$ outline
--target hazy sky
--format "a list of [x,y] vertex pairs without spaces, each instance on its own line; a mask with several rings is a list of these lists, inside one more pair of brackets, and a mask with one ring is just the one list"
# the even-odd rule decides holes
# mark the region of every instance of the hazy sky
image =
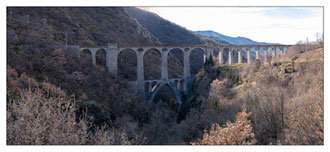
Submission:
[[151,11],[168,20],[193,31],[200,30],[212,30],[225,35],[234,37],[239,36],[247,37],[257,41],[277,43],[288,44],[293,44],[301,40],[306,40],[308,36],[310,41],[316,41],[316,33],[323,33],[323,7],[139,7],[145,10]]

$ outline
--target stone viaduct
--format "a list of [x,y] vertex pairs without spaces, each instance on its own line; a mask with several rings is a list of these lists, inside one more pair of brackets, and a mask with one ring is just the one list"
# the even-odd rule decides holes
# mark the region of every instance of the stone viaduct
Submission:
[[[255,59],[259,59],[264,61],[268,61],[278,55],[284,55],[284,50],[291,46],[289,45],[211,45],[211,44],[195,46],[128,46],[118,47],[117,44],[108,44],[108,46],[94,47],[79,47],[79,56],[82,51],[90,51],[92,59],[92,64],[96,65],[96,52],[102,49],[106,51],[106,66],[109,72],[116,76],[117,74],[118,61],[117,61],[119,53],[126,50],[132,50],[136,53],[137,59],[137,80],[129,82],[128,84],[132,91],[151,103],[158,92],[164,85],[168,85],[173,91],[179,104],[182,104],[182,99],[183,95],[186,95],[191,87],[192,79],[190,72],[190,55],[192,51],[198,49],[202,51],[204,56],[204,61],[211,56],[216,65],[226,64],[246,64],[252,63],[251,54],[252,49],[254,49],[255,55]],[[161,55],[161,80],[145,80],[144,75],[144,63],[143,65],[144,54],[150,50],[157,50]],[[169,79],[168,74],[168,56],[170,51],[176,49],[183,51],[183,61],[184,65],[183,70],[183,78],[177,78]],[[246,61],[243,62],[242,52],[246,52]],[[224,52],[227,51],[227,62],[224,61]],[[235,51],[238,61],[235,63],[233,57]],[[264,54],[262,59],[259,53],[261,50]],[[218,51],[217,56],[214,50]]]

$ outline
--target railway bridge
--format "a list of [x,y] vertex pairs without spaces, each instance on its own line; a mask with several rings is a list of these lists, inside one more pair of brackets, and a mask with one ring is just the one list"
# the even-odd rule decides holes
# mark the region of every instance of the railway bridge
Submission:
[[[98,51],[103,50],[106,52],[106,66],[108,71],[114,75],[117,75],[118,67],[118,56],[122,51],[129,50],[134,51],[137,57],[137,80],[128,83],[129,87],[135,93],[146,100],[151,103],[158,92],[164,85],[168,85],[173,91],[179,104],[182,104],[182,99],[183,95],[186,95],[191,87],[192,79],[190,72],[190,58],[191,52],[197,49],[203,51],[204,61],[205,62],[207,58],[211,57],[216,65],[227,64],[249,64],[258,59],[266,62],[279,55],[283,55],[285,51],[291,45],[215,45],[209,44],[203,45],[181,46],[119,46],[111,43],[106,46],[90,47],[76,46],[79,51],[79,56],[82,51],[90,51],[93,65],[96,65],[96,55]],[[161,79],[157,80],[145,80],[144,73],[144,66],[143,62],[145,53],[150,50],[157,50],[161,55]],[[170,51],[174,50],[174,49],[182,51],[183,55],[183,77],[179,78],[173,78],[169,79],[168,74],[168,58]]]

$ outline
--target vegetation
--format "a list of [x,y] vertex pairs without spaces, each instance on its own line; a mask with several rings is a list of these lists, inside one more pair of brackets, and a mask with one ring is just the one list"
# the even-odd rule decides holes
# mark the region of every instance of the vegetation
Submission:
[[[284,57],[276,58],[264,65],[258,60],[248,66],[243,64],[214,66],[213,59],[209,58],[203,69],[196,75],[192,90],[180,108],[176,107],[173,98],[167,98],[171,93],[165,90],[160,92],[168,92],[156,97],[157,101],[153,104],[148,104],[130,93],[127,83],[135,74],[131,65],[136,66],[133,54],[120,54],[124,57],[119,60],[119,65],[130,67],[123,70],[120,77],[109,74],[105,68],[104,54],[97,54],[97,67],[91,65],[90,54],[84,52],[79,56],[71,49],[64,49],[58,46],[66,43],[64,28],[76,34],[70,34],[68,44],[104,45],[108,42],[115,42],[121,45],[138,45],[157,44],[161,43],[139,24],[128,16],[122,8],[7,8],[12,15],[7,25],[7,144],[13,145],[22,144],[167,144],[303,144],[323,144],[324,135],[323,94],[323,47],[316,44],[312,45],[298,44],[290,48]],[[156,51],[151,51],[146,54],[149,63],[148,79],[156,78],[160,59]],[[173,76],[180,76],[178,66],[182,65],[182,61],[178,60],[177,52],[170,56],[169,63],[174,63],[172,68]],[[48,22],[41,22],[41,18],[46,18]],[[107,33],[103,33],[104,29],[112,29]],[[29,15],[29,21],[27,25],[26,15]],[[110,20],[104,21],[105,16]]]
[[64,91],[49,83],[38,84],[35,79],[29,77],[24,74],[18,77],[16,71],[10,68],[8,68],[8,74],[9,88],[7,106],[7,144],[16,144],[29,145],[34,144],[39,145],[50,144],[54,145],[65,144],[115,144],[142,144],[146,142],[145,138],[140,135],[136,135],[132,138],[128,139],[127,133],[116,129],[108,130],[106,124],[96,126],[93,121],[93,117],[87,113],[79,114],[76,103],[74,98],[67,96]]
[[[249,111],[251,123],[256,144],[323,144],[323,138],[324,134],[323,127],[323,66],[323,48],[313,49],[316,47],[303,51],[299,50],[297,46],[293,46],[289,51],[285,57],[274,59],[272,64],[261,64],[257,61],[250,65],[244,66],[221,66],[217,68],[221,71],[218,75],[216,68],[212,70],[202,72],[197,78],[196,93],[200,97],[189,100],[192,107],[196,107],[196,102],[200,111],[209,111],[210,108],[216,111],[215,113],[207,112],[208,119],[219,118],[218,122],[212,124],[220,127],[211,127],[210,132],[203,135],[204,144],[228,144],[226,142],[222,142],[224,137],[219,135],[225,129],[219,126],[224,125],[227,120],[235,121],[234,114],[244,107]],[[235,144],[239,141],[233,141],[229,144]]]
[[[237,113],[236,118],[237,119],[234,123],[230,122],[226,122],[226,126],[222,127],[218,124],[212,126],[209,133],[205,130],[204,132],[203,139],[197,144],[206,145],[246,145],[255,144],[254,134],[252,132],[252,127],[250,123],[250,120],[248,120],[250,113],[246,113],[245,109],[242,110],[244,111]],[[192,143],[195,144],[197,143]]]

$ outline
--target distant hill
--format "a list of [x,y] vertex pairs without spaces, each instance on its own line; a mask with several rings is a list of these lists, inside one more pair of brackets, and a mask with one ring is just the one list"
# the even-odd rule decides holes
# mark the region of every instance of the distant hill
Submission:
[[208,31],[195,31],[195,33],[199,34],[203,37],[208,37],[206,38],[214,39],[215,41],[222,42],[226,42],[235,45],[271,45],[276,43],[257,42],[252,40],[248,38],[242,37],[232,37],[221,34],[210,30],[206,30]]
[[228,42],[222,39],[221,39],[218,37],[211,35],[207,35],[195,33],[199,35],[197,36],[203,37],[201,38],[211,39],[221,44],[232,44]]
[[125,9],[127,14],[136,20],[146,29],[159,40],[162,44],[169,45],[201,45],[207,43],[217,43],[217,42],[211,39],[209,39],[201,37],[193,32],[172,22],[165,19],[154,13],[143,10],[138,8],[132,7],[126,7]]

